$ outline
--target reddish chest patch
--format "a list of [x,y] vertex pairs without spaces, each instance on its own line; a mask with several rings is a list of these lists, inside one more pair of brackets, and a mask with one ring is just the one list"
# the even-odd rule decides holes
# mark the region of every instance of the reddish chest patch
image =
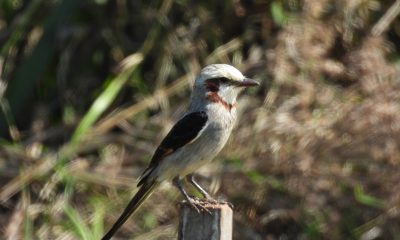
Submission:
[[206,98],[211,102],[216,103],[218,103],[222,105],[226,110],[231,111],[231,109],[236,107],[236,104],[232,104],[228,103],[221,98],[216,92],[212,92],[208,93]]

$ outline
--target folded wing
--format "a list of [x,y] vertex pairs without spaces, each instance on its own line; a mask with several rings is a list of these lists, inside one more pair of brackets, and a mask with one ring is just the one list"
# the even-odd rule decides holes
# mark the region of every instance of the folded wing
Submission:
[[175,124],[156,150],[153,156],[148,168],[144,171],[139,181],[138,186],[140,186],[145,182],[146,182],[149,175],[160,163],[165,157],[173,153],[180,148],[192,142],[201,134],[202,130],[206,127],[208,118],[206,112],[202,111],[198,112],[194,112],[187,114]]

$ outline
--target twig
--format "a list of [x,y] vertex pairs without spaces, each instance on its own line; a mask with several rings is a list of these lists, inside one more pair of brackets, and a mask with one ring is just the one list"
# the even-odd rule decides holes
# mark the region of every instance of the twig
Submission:
[[157,100],[162,96],[170,96],[176,93],[183,88],[189,84],[188,79],[191,74],[186,74],[175,82],[169,87],[158,90],[152,95],[139,102],[138,103],[117,112],[113,112],[112,115],[107,117],[99,123],[92,129],[91,133],[100,134],[106,132],[113,127],[118,124],[140,112],[148,108],[157,104]]
[[379,36],[384,32],[386,31],[389,26],[398,15],[400,12],[400,0],[397,0],[388,10],[380,20],[376,23],[372,29],[371,34],[374,36]]

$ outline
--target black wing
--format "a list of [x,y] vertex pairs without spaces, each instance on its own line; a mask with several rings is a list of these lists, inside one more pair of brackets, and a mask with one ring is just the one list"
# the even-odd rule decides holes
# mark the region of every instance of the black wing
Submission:
[[142,185],[148,175],[155,167],[159,165],[160,161],[180,148],[185,145],[189,143],[198,136],[200,132],[205,126],[207,122],[208,117],[205,111],[201,111],[199,112],[193,112],[186,115],[176,123],[164,139],[156,150],[153,156],[149,166],[144,172],[138,184],[138,186]]

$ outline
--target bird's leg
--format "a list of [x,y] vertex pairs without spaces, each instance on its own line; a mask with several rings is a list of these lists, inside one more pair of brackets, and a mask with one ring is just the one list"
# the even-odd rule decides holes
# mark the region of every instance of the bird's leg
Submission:
[[189,182],[190,183],[203,195],[203,197],[210,201],[215,202],[224,203],[228,204],[232,210],[234,207],[232,203],[225,201],[218,200],[218,201],[213,198],[209,193],[196,182],[194,174],[190,174],[186,176],[186,178]]
[[194,199],[190,196],[188,194],[184,188],[183,188],[181,179],[178,178],[180,177],[175,177],[173,180],[173,182],[174,186],[178,188],[178,189],[182,194],[185,198],[191,207],[197,211],[199,214],[200,212],[199,206],[202,210],[209,212],[209,210],[205,208]]
[[207,199],[208,200],[213,200],[215,201],[206,190],[201,187],[196,181],[194,177],[194,174],[190,174],[186,176],[186,178],[189,182],[190,183],[203,195],[203,197]]
[[174,186],[178,188],[178,189],[182,194],[185,198],[186,200],[190,202],[193,201],[193,198],[189,196],[185,189],[184,189],[182,184],[181,179],[180,179],[177,177],[176,176],[173,180],[173,182]]

